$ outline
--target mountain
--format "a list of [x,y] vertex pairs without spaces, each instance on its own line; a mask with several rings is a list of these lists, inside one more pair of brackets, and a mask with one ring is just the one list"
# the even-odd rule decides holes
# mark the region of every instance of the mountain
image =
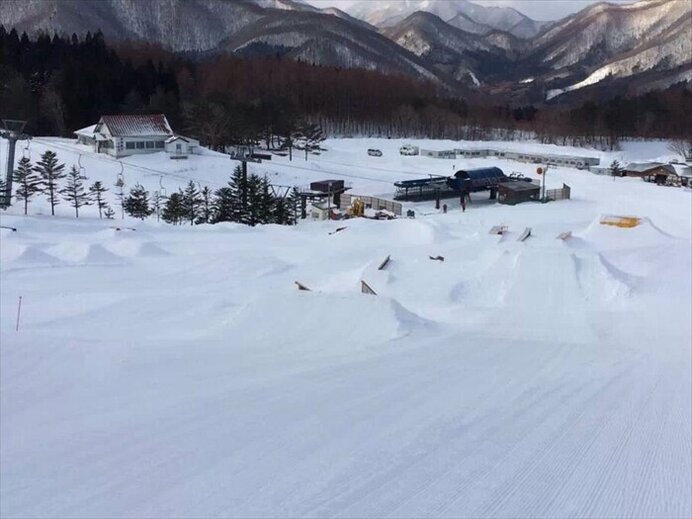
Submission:
[[138,0],[2,0],[3,8],[0,12],[0,24],[31,33],[46,31],[72,34],[100,30],[111,40],[141,40],[159,44],[169,50],[181,52],[235,52],[242,55],[281,54],[319,65],[354,67],[408,75],[431,80],[455,88],[454,82],[444,76],[431,65],[380,34],[371,26],[339,10],[324,11],[297,0],[149,0],[145,2]]
[[662,74],[668,71],[675,82],[686,77],[690,79],[688,73],[680,76],[680,72],[692,63],[692,3],[687,0],[645,0],[633,4],[617,5],[603,3],[594,5],[556,24],[534,40],[529,51],[524,58],[528,69],[535,69],[551,78],[557,75],[548,96],[553,97],[566,92],[574,91],[610,78],[626,78],[654,70]]
[[459,29],[445,22],[437,16],[427,12],[417,11],[392,27],[382,29],[383,34],[407,50],[433,64],[440,70],[451,75],[459,81],[478,86],[493,74],[493,64],[498,72],[511,64],[506,50],[476,35]]
[[317,65],[361,68],[427,79],[458,93],[469,93],[469,86],[479,93],[501,96],[504,102],[557,102],[595,92],[597,96],[608,96],[615,92],[640,91],[692,80],[692,0],[643,0],[630,4],[595,4],[564,19],[548,24],[537,22],[510,8],[478,6],[466,0],[390,0],[361,2],[352,6],[348,13],[335,8],[321,9],[299,0],[0,0],[0,25],[34,34],[40,31],[82,34],[100,29],[109,40],[137,40],[153,43],[175,52],[214,54],[228,52],[244,56],[282,55]]
[[377,2],[369,0],[365,0],[355,4],[348,10],[349,14],[380,27],[388,27],[396,25],[415,12],[422,11],[431,13],[454,26],[467,32],[478,34],[485,34],[495,30],[506,31],[519,38],[531,38],[539,32],[546,23],[533,20],[512,8],[494,6],[488,7],[475,4],[467,0],[447,0],[443,1],[425,0],[390,0]]
[[323,13],[305,12],[283,12],[271,11],[233,34],[221,43],[221,49],[247,55],[253,48],[260,49],[273,48],[275,52],[283,53],[289,57],[310,63],[351,68],[360,68],[405,74],[431,80],[444,82],[439,73],[426,62],[377,32],[345,19]]

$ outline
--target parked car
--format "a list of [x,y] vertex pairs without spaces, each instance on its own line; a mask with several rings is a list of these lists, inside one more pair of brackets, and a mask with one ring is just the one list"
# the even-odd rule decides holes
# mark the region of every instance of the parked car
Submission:
[[378,149],[368,149],[368,155],[378,157],[382,157],[383,155],[382,151]]
[[401,155],[410,156],[414,156],[419,154],[419,149],[417,146],[413,146],[413,145],[408,144],[403,146],[399,150]]

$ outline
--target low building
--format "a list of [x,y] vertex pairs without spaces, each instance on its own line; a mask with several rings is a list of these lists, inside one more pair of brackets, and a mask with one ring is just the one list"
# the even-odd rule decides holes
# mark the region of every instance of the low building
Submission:
[[657,183],[662,185],[671,182],[677,181],[678,175],[674,166],[670,164],[666,164],[654,162],[648,162],[634,163],[634,162],[626,165],[623,169],[623,176],[642,178],[643,180]]
[[419,155],[433,158],[446,159],[456,159],[456,154],[455,150],[429,150],[421,149]]
[[566,167],[573,167],[579,169],[586,169],[600,164],[600,159],[595,157],[576,156],[548,153],[534,152],[530,153],[509,151],[500,149],[482,148],[478,149],[454,149],[456,155],[466,158],[476,158],[495,157],[522,162],[540,164],[548,164]]
[[540,198],[540,185],[531,182],[519,181],[501,183],[497,186],[498,192],[497,198],[499,203],[510,205],[515,205],[523,202],[534,201],[538,201]]
[[[199,145],[199,141],[185,137],[186,144],[179,140],[171,141],[172,138],[179,137],[173,131],[164,114],[155,114],[151,115],[103,115],[96,124],[74,131],[79,143],[92,146],[95,153],[104,153],[117,158],[133,155],[154,153],[164,151],[175,152],[179,143],[183,152],[183,145],[189,154],[197,152]],[[168,140],[172,146],[167,147]]]
[[183,159],[188,157],[188,155],[196,154],[199,147],[199,141],[188,137],[184,137],[179,135],[168,138],[165,142],[165,151],[169,154],[171,159]]
[[313,203],[311,209],[311,219],[316,220],[322,221],[330,219],[330,214],[331,208],[325,203]]

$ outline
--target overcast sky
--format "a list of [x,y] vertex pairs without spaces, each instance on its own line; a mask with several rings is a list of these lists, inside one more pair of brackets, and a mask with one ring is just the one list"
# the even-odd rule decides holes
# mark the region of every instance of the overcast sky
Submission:
[[[476,3],[488,6],[494,5],[499,6],[510,6],[530,17],[537,20],[555,20],[582,9],[601,0],[472,0]],[[361,0],[306,0],[311,3],[320,7],[333,6],[344,8]],[[631,3],[633,0],[610,0],[611,3]],[[379,0],[367,0],[374,3]],[[432,0],[435,1],[446,1],[444,0]]]

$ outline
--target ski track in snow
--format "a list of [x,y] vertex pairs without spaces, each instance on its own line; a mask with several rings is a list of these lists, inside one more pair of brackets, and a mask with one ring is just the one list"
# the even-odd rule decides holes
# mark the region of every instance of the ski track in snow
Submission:
[[[186,227],[127,220],[137,231],[117,231],[93,216],[73,220],[63,205],[59,217],[0,214],[0,221],[19,230],[0,233],[0,515],[56,517],[599,517],[684,518],[692,516],[692,217],[690,192],[560,168],[549,173],[549,187],[570,183],[575,199],[542,205],[497,206],[476,197],[465,213],[438,214],[430,203],[412,205],[419,217],[388,222],[350,220],[344,232],[329,235],[341,222],[305,222],[293,228],[268,226],[251,229],[232,224]],[[390,180],[398,169],[445,171],[452,162],[394,155],[401,142],[333,141],[323,157],[325,168]],[[602,213],[642,216],[639,227],[624,230],[599,224]],[[381,182],[359,180],[353,192],[378,194],[389,188]],[[641,143],[623,154],[664,153],[655,143]],[[363,159],[364,150],[377,145],[385,150],[384,160]],[[492,225],[509,225],[510,233],[502,237],[487,234]],[[14,332],[18,296],[23,300],[20,332]],[[362,278],[376,290],[378,297],[359,293]],[[504,169],[529,172],[534,166],[507,162]],[[515,240],[527,225],[534,230],[526,243]],[[299,173],[272,163],[278,177]],[[384,272],[375,269],[388,253],[393,259]],[[555,237],[568,229],[575,234],[566,243]],[[295,280],[313,288],[312,292],[296,291]],[[428,255],[443,255],[445,262],[429,261]],[[427,142],[427,146],[443,149],[447,143]],[[305,170],[301,183],[316,179]]]

